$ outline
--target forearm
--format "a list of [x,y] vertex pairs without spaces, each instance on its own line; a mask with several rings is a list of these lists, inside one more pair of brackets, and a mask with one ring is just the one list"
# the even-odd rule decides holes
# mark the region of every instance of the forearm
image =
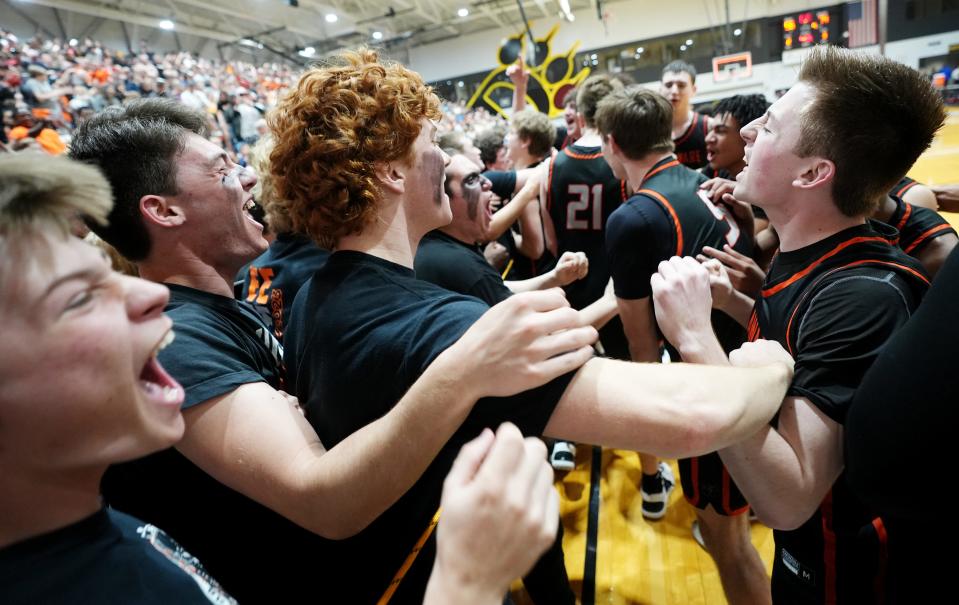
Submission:
[[757,432],[776,412],[788,387],[790,372],[782,363],[759,368],[726,368],[682,363],[652,364],[621,362],[605,359],[594,359],[586,364],[577,374],[550,420],[545,433],[551,437],[621,449],[641,451],[669,458],[679,458],[700,455],[728,446]]
[[537,198],[537,193],[536,189],[532,187],[524,187],[515,197],[505,204],[492,216],[486,238],[489,242],[498,238],[509,229],[511,225],[519,219],[529,202]]
[[545,246],[542,223],[539,217],[539,202],[527,204],[520,214],[519,220],[522,233],[522,239],[517,245],[520,250],[524,255],[533,260],[537,260],[544,254]]
[[719,310],[728,315],[744,327],[748,326],[749,319],[755,306],[755,301],[747,295],[734,289],[727,300]]
[[504,282],[507,287],[514,293],[526,292],[531,291],[545,289],[562,285],[556,275],[555,271],[551,271],[525,280],[513,280]]
[[[335,531],[335,537],[348,537],[362,530],[398,500],[419,478],[463,421],[478,397],[460,378],[461,368],[442,356],[433,362],[392,410],[381,418],[357,431],[328,451],[324,457],[311,456],[301,463],[304,480],[302,503],[307,506],[301,512]],[[324,506],[315,506],[321,499]]]
[[618,305],[614,296],[609,296],[605,295],[581,310],[580,314],[585,324],[591,325],[598,330],[604,326],[611,320],[618,315],[619,311]]

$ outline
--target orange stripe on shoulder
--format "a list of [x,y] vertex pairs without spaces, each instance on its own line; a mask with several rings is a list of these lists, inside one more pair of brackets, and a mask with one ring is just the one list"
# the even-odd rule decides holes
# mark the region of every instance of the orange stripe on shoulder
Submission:
[[924,232],[915,240],[904,249],[904,252],[909,253],[925,241],[935,234],[953,228],[947,222],[936,226]]
[[905,206],[905,210],[899,222],[897,223],[896,228],[897,230],[902,231],[908,220],[912,212],[913,208],[911,204],[904,202]]
[[648,173],[646,175],[643,180],[644,183],[649,179],[656,175],[665,170],[679,165],[680,163],[678,159],[674,159],[654,169]]
[[888,244],[888,240],[882,237],[874,236],[869,237],[857,237],[843,242],[816,260],[803,270],[795,274],[783,282],[765,289],[761,292],[763,297],[767,297],[777,293],[804,277],[814,270],[816,267],[829,258],[837,254],[844,249],[852,245],[859,243],[872,241],[881,242]]
[[655,191],[648,189],[641,189],[636,193],[641,193],[652,197],[661,203],[672,217],[677,238],[677,243],[676,256],[682,256],[683,246],[683,236],[681,224],[677,213],[666,197]]
[[602,153],[601,151],[594,154],[581,154],[571,151],[568,147],[563,149],[563,153],[570,157],[574,159],[585,160],[590,160],[602,157]]
[[900,197],[910,189],[920,183],[916,181],[912,181],[898,190],[895,194],[896,196]]
[[552,185],[553,169],[555,165],[555,162],[550,162],[548,172],[548,177],[546,190],[547,192],[547,198],[546,202],[547,208],[547,212],[551,209],[552,195]]

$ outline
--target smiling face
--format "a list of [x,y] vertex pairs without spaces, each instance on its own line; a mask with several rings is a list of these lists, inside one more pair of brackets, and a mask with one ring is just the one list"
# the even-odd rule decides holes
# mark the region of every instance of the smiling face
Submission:
[[4,297],[0,309],[9,323],[0,352],[0,456],[21,466],[43,472],[96,468],[139,457],[174,444],[182,435],[185,426],[179,409],[184,397],[182,388],[170,378],[155,359],[155,352],[169,339],[172,322],[162,313],[169,296],[166,287],[113,272],[101,251],[77,239],[48,231],[28,236],[7,247],[5,253],[24,260],[18,274],[7,273],[3,286],[17,288],[18,297]]
[[236,270],[263,252],[269,246],[262,234],[263,226],[252,218],[249,211],[253,204],[252,190],[258,179],[252,170],[233,163],[221,148],[200,136],[189,132],[186,136],[184,148],[176,160],[176,180],[178,193],[171,197],[172,203],[181,207],[186,219],[182,233],[178,235],[179,241],[187,244],[196,254],[210,265],[227,272]]
[[809,162],[798,156],[795,151],[799,142],[802,110],[814,100],[815,91],[807,84],[800,82],[773,104],[765,114],[742,128],[739,134],[745,142],[745,168],[739,173],[733,195],[738,199],[763,208],[779,205],[786,202],[797,178],[801,176]]

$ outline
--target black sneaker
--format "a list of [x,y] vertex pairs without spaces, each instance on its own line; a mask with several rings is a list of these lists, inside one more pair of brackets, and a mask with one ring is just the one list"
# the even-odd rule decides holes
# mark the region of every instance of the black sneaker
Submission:
[[671,468],[664,462],[660,462],[655,476],[653,480],[656,484],[656,488],[651,491],[647,491],[644,484],[649,482],[645,477],[641,483],[642,513],[645,518],[651,520],[661,519],[665,514],[670,493],[674,485],[674,477]]

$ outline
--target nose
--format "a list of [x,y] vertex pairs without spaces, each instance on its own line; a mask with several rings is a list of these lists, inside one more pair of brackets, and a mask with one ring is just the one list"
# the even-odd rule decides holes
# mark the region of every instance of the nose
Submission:
[[255,171],[250,166],[240,167],[240,178],[243,188],[248,191],[254,187],[258,181],[258,178]]
[[143,321],[153,319],[161,315],[169,299],[169,291],[165,286],[138,278],[126,276],[118,276],[122,281],[122,285],[124,289],[128,316],[134,321]]
[[745,141],[747,146],[751,145],[755,140],[758,127],[758,122],[760,117],[740,129],[740,137]]

